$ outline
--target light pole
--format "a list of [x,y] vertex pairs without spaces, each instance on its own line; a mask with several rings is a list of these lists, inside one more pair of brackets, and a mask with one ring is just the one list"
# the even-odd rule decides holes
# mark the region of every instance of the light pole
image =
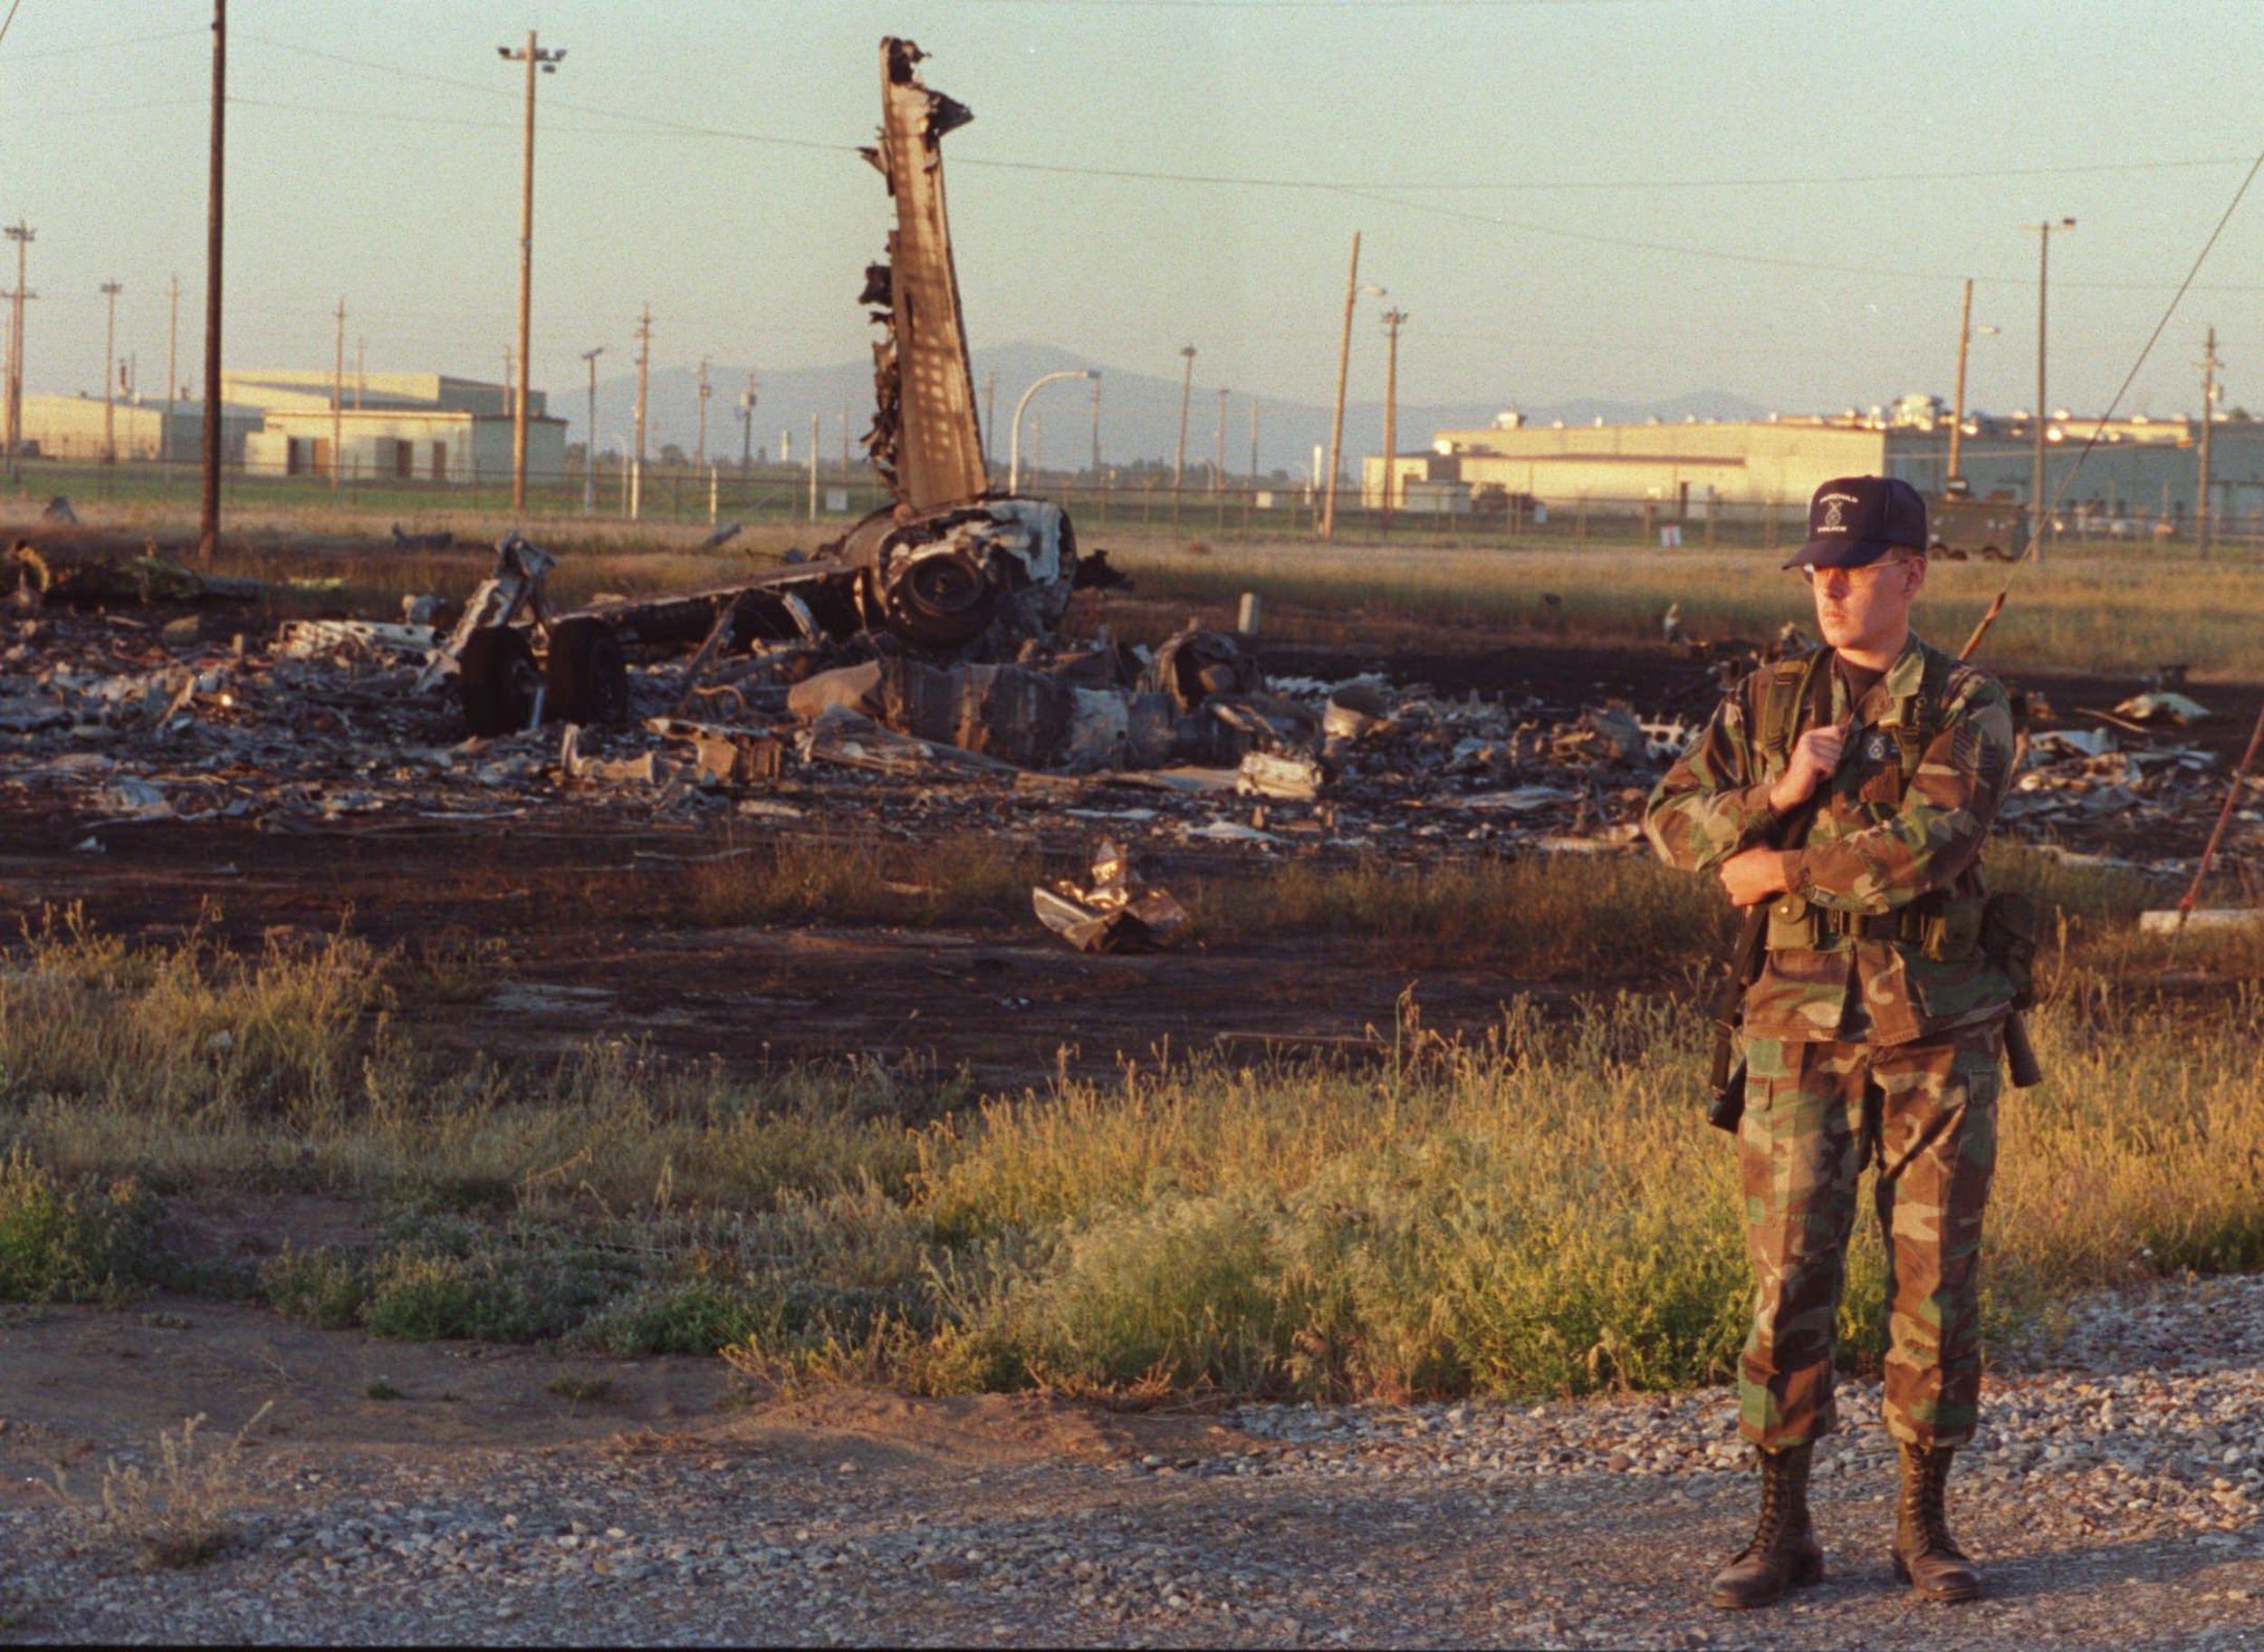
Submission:
[[606,347],[599,346],[581,353],[588,373],[585,471],[583,495],[583,512],[585,515],[595,514],[595,476],[598,450],[598,435],[595,423],[596,389],[595,366],[597,358],[604,352]]
[[1189,343],[1178,352],[1185,362],[1174,478],[1175,509],[1184,481],[1184,472],[1193,367],[1196,353],[1196,348]]
[[1972,327],[1971,317],[1973,281],[1968,277],[1964,283],[1952,424],[1951,429],[1944,491],[1961,479],[1962,440],[1965,412],[1968,352],[1971,340],[1976,334],[1993,337],[2000,330],[1993,326]]
[[1030,385],[1022,395],[1015,408],[1010,438],[1010,470],[1008,492],[1010,495],[1019,493],[1019,447],[1022,416],[1031,399],[1039,389],[1050,382],[1068,379],[1098,380],[1100,374],[1097,370],[1065,370],[1042,375]]
[[743,425],[743,450],[741,470],[743,477],[751,474],[752,447],[752,421],[758,400],[756,370],[750,369],[747,377],[747,387],[738,399],[739,417]]
[[2056,231],[2072,230],[2077,221],[2070,216],[2056,221],[2047,221],[2029,226],[2039,234],[2039,264],[2036,404],[2032,429],[2032,470],[2029,509],[2038,514],[2032,522],[2030,542],[2037,558],[2040,562],[2050,504],[2047,497],[2047,428],[2049,421],[2047,396],[2047,304],[2049,237]]
[[529,30],[523,51],[499,45],[497,52],[504,61],[525,63],[523,128],[521,254],[518,308],[518,385],[513,411],[513,510],[523,514],[526,509],[529,400],[531,379],[531,293],[535,130],[536,72],[554,73],[566,51],[538,49],[536,31]]

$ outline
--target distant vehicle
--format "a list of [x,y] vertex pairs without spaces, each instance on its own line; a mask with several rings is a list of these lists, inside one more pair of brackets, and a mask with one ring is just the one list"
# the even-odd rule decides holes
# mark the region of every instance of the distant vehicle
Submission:
[[1928,501],[1930,553],[1948,561],[1978,560],[2009,562],[2017,560],[2026,548],[2029,533],[2026,512],[2020,502],[2001,498],[1975,498],[1962,483],[1952,483],[1951,490]]
[[1501,517],[1515,513],[1518,521],[1528,522],[1535,519],[1535,510],[1540,502],[1532,494],[1526,492],[1511,492],[1497,482],[1479,485],[1473,496],[1471,509],[1477,515]]

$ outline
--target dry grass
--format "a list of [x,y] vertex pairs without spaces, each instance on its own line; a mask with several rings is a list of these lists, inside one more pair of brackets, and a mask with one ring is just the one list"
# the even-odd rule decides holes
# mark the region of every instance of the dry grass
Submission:
[[[1609,642],[1655,642],[1666,607],[1680,602],[1684,630],[1699,638],[1766,639],[1789,620],[1814,629],[1808,592],[1766,552],[1745,551],[1533,548],[1515,545],[1473,549],[1319,545],[1305,541],[1213,546],[1203,558],[1188,558],[1167,540],[1111,538],[1112,560],[1135,577],[1140,596],[1227,612],[1243,590],[1264,595],[1270,633],[1289,636],[1301,620],[1419,623],[1463,630]],[[1982,662],[2075,670],[2138,670],[2177,660],[2202,673],[2252,669],[2252,617],[2264,604],[2264,567],[2252,559],[2198,560],[2186,551],[2075,551],[2019,572],[2014,599],[1983,649]],[[1917,623],[1943,646],[1959,648],[2008,572],[2000,565],[1941,563],[1933,570]]]
[[685,898],[694,921],[717,927],[780,922],[848,926],[896,925],[920,926],[1026,920],[1030,890],[1046,873],[1041,856],[1009,840],[971,833],[914,843],[862,825],[843,830],[763,838],[743,845],[727,838],[712,857],[688,868],[684,876]]
[[[179,1198],[282,1185],[325,1187],[366,1201],[379,1232],[367,1251],[278,1256],[262,1282],[279,1309],[401,1337],[568,1338],[614,1352],[728,1349],[751,1371],[879,1379],[931,1391],[1017,1386],[1125,1396],[1204,1390],[1291,1395],[1534,1394],[1712,1380],[1730,1369],[1748,1291],[1732,1157],[1699,1118],[1704,1020],[1671,1001],[1621,994],[1556,1016],[1520,1003],[1483,1038],[1438,1039],[1408,1013],[1383,1060],[1177,1061],[981,1100],[931,1079],[848,1066],[743,1078],[656,1063],[633,1044],[599,1044],[545,1071],[448,1073],[383,1049],[377,1026],[314,1019],[333,1046],[247,1085],[216,1085],[195,1045],[132,1042],[145,1000],[191,1029],[181,1010],[264,981],[273,1015],[290,1023],[336,994],[331,974],[378,965],[334,956],[318,967],[124,950],[82,933],[53,932],[0,980],[0,1015],[28,994],[65,1059],[42,1068],[36,1039],[0,1042],[0,1138],[53,1175],[139,1175]],[[2067,1291],[2155,1273],[2264,1266],[2264,1128],[2253,1054],[2264,1034],[2264,994],[2246,985],[2182,1005],[2070,964],[2035,1027],[2050,1084],[2002,1100],[2004,1148],[1990,1238],[1991,1314],[2001,1330],[2036,1322]],[[1852,1359],[1876,1357],[1879,1258],[1867,1240],[1856,1255],[1844,1326]],[[186,1071],[160,1087],[197,1106],[121,1109],[123,1080],[158,1080],[168,1047]],[[2119,899],[2086,881],[2068,886],[2066,907]]]
[[72,1495],[63,1469],[56,1468],[54,1489],[98,1534],[131,1547],[148,1565],[180,1570],[199,1565],[219,1554],[230,1533],[233,1516],[245,1496],[243,1447],[273,1407],[263,1404],[233,1436],[216,1445],[199,1437],[206,1417],[202,1414],[185,1419],[177,1432],[160,1432],[149,1466],[108,1460],[94,1500],[82,1503]]

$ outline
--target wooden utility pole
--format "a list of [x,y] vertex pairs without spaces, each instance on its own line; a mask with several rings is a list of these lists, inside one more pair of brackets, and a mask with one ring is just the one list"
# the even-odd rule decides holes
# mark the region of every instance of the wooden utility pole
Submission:
[[695,463],[696,473],[705,475],[706,468],[706,440],[708,407],[712,392],[709,376],[709,358],[703,357],[699,362],[697,389],[697,417]]
[[1329,467],[1319,536],[1325,539],[1333,537],[1338,477],[1339,468],[1353,316],[1358,288],[1357,274],[1361,234],[1356,230],[1352,238],[1329,457]]
[[334,492],[340,486],[342,466],[343,355],[344,325],[347,312],[345,299],[341,294],[335,313],[336,323],[333,389],[331,399],[332,430],[330,456],[330,480]]
[[643,307],[636,334],[638,343],[637,387],[633,414],[633,434],[634,461],[640,473],[646,458],[648,402],[647,399],[651,322],[649,304]]
[[995,403],[996,372],[993,370],[986,373],[984,380],[984,409],[978,435],[982,448],[983,466],[987,479],[991,474],[993,451],[988,445],[993,438]]
[[159,446],[159,457],[161,464],[171,459],[170,442],[178,382],[177,373],[179,283],[177,274],[169,279],[168,290],[169,306],[167,397]]
[[751,475],[752,458],[752,423],[758,399],[756,370],[750,369],[747,375],[746,388],[740,399],[739,407],[743,430],[742,475]]
[[1388,529],[1398,487],[1396,464],[1396,357],[1400,328],[1408,316],[1405,311],[1396,308],[1386,311],[1383,318],[1387,336],[1387,370],[1383,445],[1385,463],[1381,501],[1383,528]]
[[1250,485],[1254,495],[1260,475],[1259,443],[1260,421],[1260,402],[1253,397],[1250,408],[1250,452],[1249,471]]
[[2047,431],[2049,420],[2047,393],[2047,308],[2049,236],[2056,231],[2072,230],[2077,221],[2071,216],[2056,221],[2047,221],[2029,226],[2039,234],[2039,283],[2036,405],[2032,426],[2032,468],[2030,495],[2031,523],[2030,541],[2037,561],[2042,561],[2044,539],[2048,527],[2051,502],[2047,492]]
[[1175,504],[1183,486],[1192,380],[1192,370],[1196,353],[1195,347],[1189,343],[1178,352],[1184,359],[1185,368],[1174,479]]
[[2211,552],[2213,528],[2211,447],[2215,401],[2217,398],[2216,370],[2220,364],[2216,351],[2213,324],[2207,330],[2203,370],[2202,423],[2198,441],[2197,546],[2204,557]]
[[114,437],[114,410],[116,382],[115,361],[115,299],[123,289],[121,283],[113,280],[102,283],[99,290],[107,299],[106,344],[104,375],[104,435],[101,462],[106,466],[116,463],[116,451]]
[[1101,474],[1100,426],[1100,379],[1097,372],[1092,379],[1091,393],[1090,466],[1094,484],[1098,485]]
[[222,337],[223,206],[225,88],[225,0],[214,0],[214,40],[208,173],[207,262],[206,283],[204,406],[199,549],[200,559],[209,563],[219,533],[221,463],[224,453],[221,358]]
[[1962,439],[1965,404],[1968,357],[1971,333],[1971,308],[1973,280],[1969,277],[1964,280],[1955,383],[1953,416],[1950,434],[1945,484],[1956,482],[1961,476]]
[[25,300],[33,295],[27,291],[27,247],[37,233],[21,221],[5,230],[5,237],[16,243],[18,253],[17,279],[11,301],[8,360],[5,388],[0,388],[0,399],[5,399],[7,454],[11,476],[20,475],[19,454],[21,444],[23,367],[25,344]]
[[596,359],[605,351],[603,345],[581,353],[588,373],[588,398],[584,469],[583,510],[585,515],[594,514],[598,437],[596,423]]
[[1225,423],[1229,393],[1227,388],[1222,387],[1217,390],[1218,407],[1214,442],[1214,459],[1211,491],[1215,495],[1223,493]]
[[529,30],[523,51],[498,46],[499,55],[507,61],[525,63],[517,357],[520,380],[513,403],[513,511],[523,514],[527,508],[529,400],[531,379],[531,312],[536,84],[538,72],[553,74],[566,52],[538,49],[536,31]]

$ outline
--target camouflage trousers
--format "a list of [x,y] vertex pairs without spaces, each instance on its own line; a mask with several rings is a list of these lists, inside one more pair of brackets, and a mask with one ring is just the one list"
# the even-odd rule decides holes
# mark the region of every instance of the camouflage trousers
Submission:
[[1981,1369],[1977,1272],[1982,1218],[1994,1167],[2002,1022],[1894,1048],[1831,1042],[1748,1041],[1748,1099],[1738,1143],[1751,1257],[1760,1283],[1754,1321],[1741,1360],[1741,1433],[1767,1450],[1814,1440],[1833,1428],[1836,1330],[1860,1177],[1866,1165],[1875,1170],[1875,1200],[1887,1256],[1888,1351],[1885,1362],[1885,1420],[1896,1438],[1923,1447],[1966,1443],[1976,1424]]

